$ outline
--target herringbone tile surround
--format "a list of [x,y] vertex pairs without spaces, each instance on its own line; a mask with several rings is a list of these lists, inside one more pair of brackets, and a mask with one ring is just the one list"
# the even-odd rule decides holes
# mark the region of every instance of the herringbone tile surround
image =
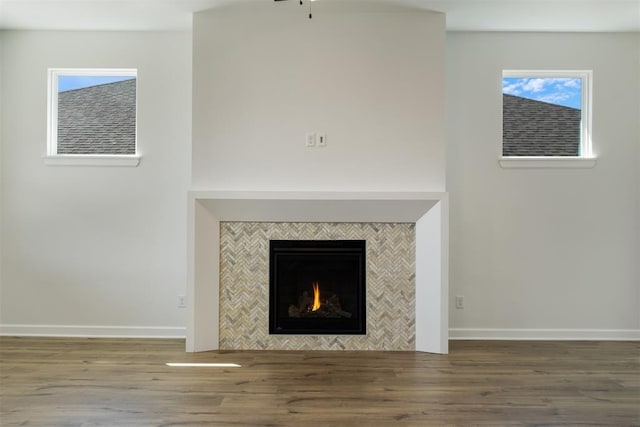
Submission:
[[[323,350],[415,350],[415,225],[403,223],[274,223],[225,222],[221,224],[220,287],[220,349]],[[269,243],[271,239],[294,240],[358,239],[367,241],[367,335],[355,336],[336,336],[268,335],[269,262]]]

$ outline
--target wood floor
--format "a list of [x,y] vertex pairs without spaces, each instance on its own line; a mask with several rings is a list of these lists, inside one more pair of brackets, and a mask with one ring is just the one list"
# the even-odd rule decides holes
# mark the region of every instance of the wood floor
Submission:
[[[233,426],[237,425],[284,426],[349,426],[528,425],[640,425],[640,342],[523,342],[451,341],[449,356],[407,352],[344,352],[254,351],[185,353],[183,340],[62,339],[1,337],[0,342],[0,425],[5,426]],[[240,368],[198,367],[167,367],[165,362],[227,362],[241,364]]]

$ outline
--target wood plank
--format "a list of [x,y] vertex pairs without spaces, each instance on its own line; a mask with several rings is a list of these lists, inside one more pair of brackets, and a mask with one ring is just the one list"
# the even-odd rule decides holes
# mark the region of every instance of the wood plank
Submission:
[[[123,426],[198,425],[274,425],[428,425],[640,425],[640,342],[566,342],[452,341],[449,356],[410,352],[294,351],[219,351],[192,354],[184,352],[184,341],[159,339],[108,339],[0,337],[0,421],[1,426],[22,425],[50,426],[85,425]],[[167,367],[166,362],[224,362],[241,364],[241,368]]]

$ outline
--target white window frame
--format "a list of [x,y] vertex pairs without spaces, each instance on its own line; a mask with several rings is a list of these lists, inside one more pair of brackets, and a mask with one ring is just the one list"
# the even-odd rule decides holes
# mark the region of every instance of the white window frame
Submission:
[[47,122],[47,143],[44,161],[46,165],[73,166],[138,166],[141,156],[138,150],[137,125],[137,104],[138,94],[136,86],[136,134],[135,138],[136,148],[136,153],[132,155],[104,154],[57,154],[58,118],[58,78],[62,76],[98,76],[102,77],[117,76],[129,76],[137,78],[137,69],[121,68],[49,68],[48,73]]
[[[499,163],[502,168],[590,168],[596,166],[596,157],[593,151],[591,136],[592,108],[592,70],[518,70],[503,70],[500,80],[500,91],[502,95],[502,81],[504,77],[519,78],[578,78],[582,79],[581,92],[582,99],[581,114],[581,127],[580,156],[503,156],[503,139],[501,138],[499,149]],[[504,122],[501,107],[501,126]]]

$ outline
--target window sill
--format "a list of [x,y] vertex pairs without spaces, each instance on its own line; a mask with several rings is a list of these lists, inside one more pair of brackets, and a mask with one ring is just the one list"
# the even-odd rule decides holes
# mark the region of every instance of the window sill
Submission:
[[500,166],[505,169],[516,168],[593,168],[596,164],[597,158],[573,157],[500,157],[499,162]]
[[43,157],[45,165],[56,166],[117,166],[138,167],[142,156],[137,155],[52,155]]

